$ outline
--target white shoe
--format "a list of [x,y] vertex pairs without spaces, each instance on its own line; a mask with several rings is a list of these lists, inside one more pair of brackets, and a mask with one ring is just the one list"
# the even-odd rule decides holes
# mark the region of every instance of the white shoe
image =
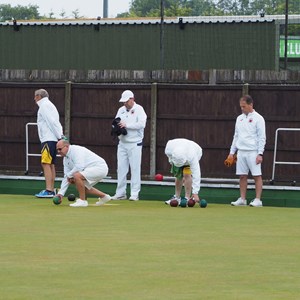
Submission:
[[115,195],[111,197],[111,200],[126,200],[127,198],[127,196],[125,195],[120,196],[116,195]]
[[181,200],[179,197],[178,199],[175,195],[171,197],[171,199],[165,201],[165,202],[166,205],[170,205],[170,202],[173,200],[177,200],[180,205],[180,200]]
[[260,199],[256,198],[250,202],[249,206],[256,207],[262,207],[263,205],[262,206],[262,201]]
[[138,201],[139,199],[139,197],[137,196],[130,196],[129,200],[132,201]]
[[107,194],[105,196],[101,198],[99,196],[98,200],[100,200],[95,203],[98,207],[99,206],[103,205],[111,200],[111,196]]
[[239,198],[234,202],[231,202],[231,205],[234,206],[245,206],[247,205],[247,201],[245,199]]
[[88,205],[88,201],[86,200],[77,199],[74,203],[70,204],[69,205],[69,206],[74,207],[87,207]]

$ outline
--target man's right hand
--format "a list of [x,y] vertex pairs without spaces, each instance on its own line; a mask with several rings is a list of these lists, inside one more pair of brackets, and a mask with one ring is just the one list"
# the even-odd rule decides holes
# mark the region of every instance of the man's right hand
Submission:
[[236,164],[237,159],[237,155],[235,154],[229,154],[227,158],[225,159],[224,164],[227,167],[231,167],[235,162]]

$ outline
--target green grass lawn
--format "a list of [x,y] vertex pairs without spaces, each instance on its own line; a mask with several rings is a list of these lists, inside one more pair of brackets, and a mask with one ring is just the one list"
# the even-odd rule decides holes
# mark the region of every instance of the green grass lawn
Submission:
[[[0,195],[0,231],[1,237],[0,260],[1,299],[140,299],[273,299],[299,299],[300,291],[300,209],[272,207],[252,208],[209,203],[207,208],[196,207],[192,208],[172,208],[159,201],[115,201],[105,207],[70,208],[65,197],[62,205],[54,206],[51,199],[35,199],[31,196],[13,195]],[[96,202],[95,198],[90,200],[90,205]]]

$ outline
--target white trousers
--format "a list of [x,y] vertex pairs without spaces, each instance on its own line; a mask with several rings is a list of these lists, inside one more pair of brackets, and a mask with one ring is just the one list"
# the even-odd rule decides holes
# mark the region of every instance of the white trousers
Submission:
[[107,165],[102,165],[98,166],[95,166],[86,168],[85,170],[79,172],[85,177],[85,187],[90,190],[91,188],[99,182],[105,177],[106,177],[108,173],[108,169]]
[[257,151],[243,151],[239,150],[237,154],[236,173],[236,175],[248,175],[249,171],[251,172],[252,176],[260,176],[262,175],[261,168],[261,164],[256,164],[256,158],[258,154]]
[[117,196],[121,196],[126,195],[127,177],[128,172],[130,166],[131,178],[130,189],[131,191],[130,196],[134,197],[138,197],[141,187],[141,168],[142,148],[142,144],[138,145],[137,143],[123,143],[119,142],[118,146],[117,155],[117,169],[118,181],[116,193]]

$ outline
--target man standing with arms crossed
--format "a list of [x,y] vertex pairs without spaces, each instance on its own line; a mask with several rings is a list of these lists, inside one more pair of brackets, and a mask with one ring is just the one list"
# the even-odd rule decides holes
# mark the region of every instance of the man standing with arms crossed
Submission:
[[130,196],[129,200],[135,201],[139,201],[139,194],[141,187],[141,169],[142,149],[144,133],[144,129],[146,125],[147,116],[142,106],[136,103],[133,92],[129,90],[125,90],[122,94],[121,98],[119,102],[124,104],[118,111],[115,118],[120,118],[119,127],[127,129],[127,135],[119,134],[119,141],[117,153],[117,174],[118,180],[116,192],[112,199],[113,200],[118,200],[127,199],[126,190],[126,183],[127,175],[130,166],[131,175]]
[[247,191],[247,184],[248,174],[250,170],[255,182],[256,196],[248,205],[255,207],[262,207],[261,197],[263,184],[262,179],[261,164],[263,160],[264,147],[266,142],[265,121],[263,117],[253,109],[253,100],[250,95],[246,95],[240,98],[240,107],[243,113],[237,117],[236,122],[234,135],[228,158],[230,160],[234,160],[233,155],[237,152],[236,174],[240,176],[240,197],[235,202],[231,202],[231,205],[236,206],[243,206],[247,205],[246,195]]
[[54,186],[55,179],[56,175],[55,165],[56,157],[57,153],[56,148],[57,141],[63,137],[63,130],[59,120],[59,114],[56,108],[53,103],[49,99],[49,95],[47,91],[43,89],[35,90],[34,98],[35,102],[39,107],[37,115],[37,121],[38,133],[41,144],[41,162],[45,179],[46,184],[46,188],[39,193],[34,195],[39,198],[51,198],[55,195]]

